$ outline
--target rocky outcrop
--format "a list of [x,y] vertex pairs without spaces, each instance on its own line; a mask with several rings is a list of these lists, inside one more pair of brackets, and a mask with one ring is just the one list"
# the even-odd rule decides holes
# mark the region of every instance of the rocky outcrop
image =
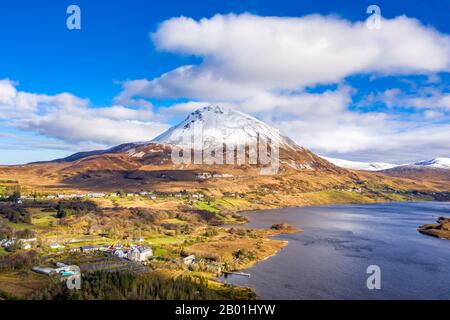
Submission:
[[418,227],[418,231],[421,233],[433,236],[441,239],[445,239],[450,240],[450,218],[442,217],[441,217],[437,220],[437,224],[426,224]]

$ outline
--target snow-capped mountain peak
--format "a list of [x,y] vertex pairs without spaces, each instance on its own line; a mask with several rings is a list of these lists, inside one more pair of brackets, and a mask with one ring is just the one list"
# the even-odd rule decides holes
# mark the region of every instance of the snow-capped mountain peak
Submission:
[[440,157],[442,158],[436,158],[429,160],[422,161],[414,163],[411,165],[417,166],[430,167],[435,168],[446,169],[450,169],[450,158],[446,158]]
[[226,108],[216,105],[202,107],[188,115],[186,119],[179,124],[171,128],[151,141],[158,143],[177,145],[182,145],[186,143],[186,140],[193,136],[195,141],[201,141],[208,146],[225,143],[228,144],[243,144],[253,142],[258,135],[280,145],[287,145],[299,148],[293,142],[281,135],[278,130],[247,114],[232,109]]

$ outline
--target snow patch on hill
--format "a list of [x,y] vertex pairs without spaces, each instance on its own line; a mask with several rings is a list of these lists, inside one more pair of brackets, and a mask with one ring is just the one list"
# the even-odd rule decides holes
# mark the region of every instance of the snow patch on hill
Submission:
[[360,170],[373,171],[379,171],[389,169],[398,166],[397,164],[386,163],[378,162],[364,162],[352,161],[321,156],[324,159],[330,162],[339,167],[345,168],[348,169]]
[[337,166],[344,168],[358,170],[375,171],[379,171],[391,169],[399,167],[406,167],[429,168],[446,169],[450,169],[450,158],[438,158],[416,162],[415,163],[397,164],[377,162],[364,162],[352,161],[321,156],[324,159],[332,163]]

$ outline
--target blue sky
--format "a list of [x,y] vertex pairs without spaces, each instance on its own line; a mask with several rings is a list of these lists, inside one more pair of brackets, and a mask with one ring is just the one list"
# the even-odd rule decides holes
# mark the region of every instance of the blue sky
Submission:
[[[404,66],[397,57],[385,64],[375,58],[376,67],[351,65],[351,51],[358,44],[352,43],[341,54],[348,54],[349,64],[345,71],[337,70],[335,76],[313,77],[313,71],[292,60],[299,75],[287,73],[290,83],[284,86],[283,76],[268,85],[257,80],[258,66],[248,68],[249,80],[241,85],[251,87],[254,92],[242,92],[242,98],[231,98],[221,92],[216,95],[205,94],[198,88],[174,88],[174,80],[151,82],[183,66],[195,66],[184,76],[187,82],[192,82],[205,73],[217,78],[246,78],[247,74],[235,72],[240,66],[240,52],[244,57],[251,49],[239,40],[229,40],[228,28],[237,28],[253,18],[279,17],[290,23],[277,36],[296,39],[295,25],[301,25],[305,16],[315,14],[321,18],[311,26],[339,23],[337,38],[342,22],[353,24],[367,20],[366,8],[372,1],[224,1],[214,0],[196,1],[42,0],[34,2],[18,0],[0,3],[0,34],[2,45],[0,56],[0,79],[4,79],[3,91],[13,88],[37,103],[33,112],[24,113],[17,106],[19,100],[4,102],[3,115],[0,119],[0,164],[10,164],[49,159],[92,148],[103,148],[128,139],[152,137],[186,115],[187,111],[204,103],[223,103],[253,114],[277,126],[282,126],[295,140],[319,153],[347,159],[403,162],[450,155],[445,137],[448,132],[450,101],[447,105],[449,76],[446,41],[450,31],[450,3],[446,1],[379,1],[382,17],[393,22],[389,32],[376,39],[381,42],[391,41],[390,35],[406,25],[394,42],[400,48],[391,51],[404,50],[402,32],[418,39],[425,45],[433,42],[437,47],[419,56]],[[203,18],[226,28],[213,37],[204,39],[205,48],[217,38],[224,39],[223,44],[212,51],[194,49],[194,45],[204,46],[189,29],[191,25],[177,19],[168,31],[161,28],[161,22],[182,16],[188,17],[197,23]],[[83,127],[80,114],[98,119],[94,126],[110,126],[110,131],[124,123],[127,133],[94,131],[91,138],[81,131],[92,130],[92,126]],[[66,26],[66,7],[76,3],[81,9],[81,30],[68,30]],[[258,35],[257,26],[272,25],[277,28],[278,22],[260,20],[249,31]],[[342,29],[355,42],[360,33],[357,24],[351,30]],[[73,128],[51,127],[55,121],[67,121],[67,127],[72,123],[71,115],[75,116]],[[314,103],[330,104],[330,112],[318,113]],[[185,33],[193,36],[190,43],[176,38],[173,33]],[[335,41],[318,28],[316,40]],[[233,46],[235,55],[227,56],[220,52],[227,45]],[[419,26],[412,21],[395,21],[401,15],[416,19]],[[267,56],[276,61],[283,50],[275,50]],[[144,89],[136,89],[136,80],[145,79]],[[414,137],[426,135],[431,130],[429,138],[416,141]],[[429,59],[436,60],[435,64],[421,68]],[[271,77],[273,71],[263,70],[260,75]],[[212,20],[219,13],[225,21]],[[381,45],[373,50],[391,50]],[[164,94],[156,92],[155,85],[164,90]],[[409,51],[404,51],[405,60],[409,60]],[[70,97],[60,97],[60,93],[68,93]],[[432,36],[423,30],[433,29]],[[316,111],[293,111],[288,108]],[[274,64],[280,69],[290,66]],[[383,139],[389,140],[389,146],[383,144]],[[231,13],[239,19],[227,18]],[[329,136],[336,136],[337,141],[330,140]],[[323,65],[319,56],[316,63]],[[300,19],[291,22],[288,17]],[[235,65],[228,61],[231,56]]]

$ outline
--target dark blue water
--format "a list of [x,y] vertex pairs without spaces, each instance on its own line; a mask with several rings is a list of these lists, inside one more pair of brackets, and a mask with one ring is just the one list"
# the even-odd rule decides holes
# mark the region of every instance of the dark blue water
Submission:
[[[450,240],[442,240],[418,233],[416,229],[420,224],[433,223],[441,216],[450,216],[450,203],[428,202],[430,203],[398,203],[291,208],[254,212],[246,214],[251,220],[247,227],[259,228],[268,227],[276,223],[286,223],[304,229],[303,233],[279,236],[274,239],[289,240],[289,245],[276,255],[246,270],[252,274],[250,278],[238,276],[228,276],[224,282],[251,287],[264,299],[450,299]],[[369,265],[378,265],[381,269],[381,290],[369,290],[366,283],[369,276],[366,272]]]

